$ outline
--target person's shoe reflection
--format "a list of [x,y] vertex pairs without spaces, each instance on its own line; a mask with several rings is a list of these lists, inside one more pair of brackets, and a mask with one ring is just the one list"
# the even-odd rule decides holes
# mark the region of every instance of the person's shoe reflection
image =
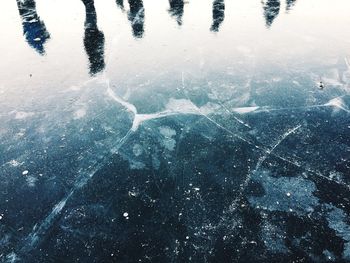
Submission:
[[34,0],[17,0],[17,4],[19,12],[22,22],[23,30],[23,34],[25,37],[28,44],[37,51],[41,55],[45,54],[44,44],[50,37],[50,35],[46,28],[44,22],[40,20],[40,18],[37,13],[36,8],[36,4]]
[[214,0],[213,5],[212,14],[213,18],[213,22],[211,27],[211,31],[216,32],[218,32],[220,26],[224,20],[225,14],[225,5],[224,0]]
[[168,11],[171,16],[175,18],[178,24],[178,25],[182,25],[182,19],[184,11],[184,1],[182,0],[169,0],[170,7]]
[[85,24],[84,45],[89,61],[90,65],[89,67],[90,71],[90,75],[94,75],[99,72],[103,70],[105,66],[104,57],[104,42],[105,40],[103,32],[98,29],[97,24],[97,17],[93,0],[82,0],[85,6],[86,14]]
[[280,0],[269,0],[265,1],[262,1],[263,5],[265,22],[266,22],[266,26],[269,28],[272,24],[275,19],[278,15],[280,10]]
[[136,38],[142,38],[144,33],[144,26],[145,12],[142,0],[128,0],[129,5],[130,9],[128,14],[128,18],[131,24],[133,35]]

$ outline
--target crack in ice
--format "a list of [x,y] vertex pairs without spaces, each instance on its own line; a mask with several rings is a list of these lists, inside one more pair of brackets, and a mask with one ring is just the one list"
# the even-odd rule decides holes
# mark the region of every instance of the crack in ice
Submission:
[[[51,211],[48,216],[44,219],[40,225],[35,225],[32,232],[25,238],[25,243],[19,250],[19,255],[24,255],[33,250],[37,247],[51,227],[54,224],[65,207],[68,201],[75,193],[78,190],[85,186],[89,181],[101,168],[107,164],[110,156],[117,153],[124,144],[128,138],[133,132],[131,128],[122,139],[120,139],[116,146],[115,146],[110,150],[110,154],[101,161],[95,163],[94,169],[87,174],[85,173],[78,178],[69,193],[56,204]],[[15,260],[20,260],[20,257],[16,257]],[[12,252],[11,254],[17,255],[16,253]]]
[[240,192],[239,196],[238,196],[230,207],[233,208],[233,204],[237,205],[238,202],[242,199],[243,193],[246,188],[251,181],[252,175],[254,173],[258,170],[267,158],[267,157],[271,155],[276,148],[289,136],[293,133],[297,131],[301,126],[302,125],[297,125],[297,126],[291,129],[290,129],[281,136],[280,137],[275,144],[273,144],[271,148],[266,150],[266,149],[263,150],[264,152],[263,156],[260,157],[254,170],[252,171],[248,171],[247,176],[243,183],[241,184],[240,188]]
[[314,108],[331,107],[339,108],[348,113],[350,113],[350,111],[346,104],[344,102],[341,97],[336,97],[324,104],[320,104],[307,106],[297,107],[277,108],[271,108],[268,106],[263,106],[243,107],[239,107],[231,109],[233,111],[238,113],[242,115],[244,114],[255,113],[267,112],[277,111],[298,110],[310,109]]
[[133,122],[131,130],[135,132],[143,122],[150,120],[162,118],[175,115],[193,115],[202,116],[203,114],[199,112],[198,107],[194,105],[191,101],[186,102],[181,105],[171,105],[171,101],[169,101],[168,106],[169,109],[159,112],[147,114],[139,114],[136,107],[132,104],[124,100],[116,95],[110,87],[108,79],[107,81],[107,94],[114,100],[118,103],[125,107],[127,111],[131,112],[134,116]]

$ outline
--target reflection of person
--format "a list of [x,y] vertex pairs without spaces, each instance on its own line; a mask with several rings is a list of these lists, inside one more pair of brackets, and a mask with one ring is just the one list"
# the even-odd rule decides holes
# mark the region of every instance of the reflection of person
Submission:
[[225,5],[224,0],[214,0],[213,5],[212,16],[213,14],[213,22],[211,27],[211,31],[218,32],[221,24],[224,20],[225,14]]
[[169,7],[169,12],[172,17],[175,17],[178,24],[178,25],[182,25],[182,19],[184,11],[184,1],[182,0],[169,0],[170,8]]
[[297,0],[286,0],[286,10],[289,11],[294,5],[296,1]]
[[124,11],[124,4],[123,0],[116,0],[116,3],[119,8]]
[[266,23],[266,26],[269,27],[271,26],[274,20],[278,15],[280,10],[280,1],[278,0],[269,0],[261,2],[263,3],[264,15]]
[[82,0],[85,6],[86,12],[85,27],[84,42],[84,46],[89,59],[90,67],[90,74],[93,75],[103,70],[105,66],[104,57],[104,34],[98,29],[97,24],[97,17],[93,0]]
[[134,37],[138,38],[142,38],[144,33],[144,23],[145,13],[144,9],[143,2],[142,0],[128,0],[129,5],[130,9],[128,16],[128,18],[131,24],[133,32]]
[[23,34],[25,37],[28,44],[33,48],[40,54],[45,54],[44,46],[45,42],[50,38],[50,34],[49,34],[43,21],[41,21],[36,11],[36,5],[35,0],[17,0],[17,4],[18,8],[22,21],[23,30]]

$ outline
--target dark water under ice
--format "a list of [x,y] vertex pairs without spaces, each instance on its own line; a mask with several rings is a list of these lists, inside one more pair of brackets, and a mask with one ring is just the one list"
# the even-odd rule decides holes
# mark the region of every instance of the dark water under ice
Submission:
[[350,3],[346,0],[249,0],[245,1],[231,0],[116,0],[75,0],[3,0],[1,17],[0,66],[0,262],[263,262],[350,262]]

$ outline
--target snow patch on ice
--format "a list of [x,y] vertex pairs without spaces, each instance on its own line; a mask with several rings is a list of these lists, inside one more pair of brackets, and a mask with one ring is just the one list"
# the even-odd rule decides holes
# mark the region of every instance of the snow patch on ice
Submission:
[[246,107],[234,108],[233,111],[239,113],[239,114],[243,114],[253,112],[257,110],[258,109],[260,108],[257,106],[254,107]]
[[172,137],[176,135],[176,131],[168,127],[164,126],[159,128],[161,134],[165,137],[171,138]]
[[166,106],[166,108],[168,111],[186,113],[194,113],[199,111],[198,107],[192,103],[193,102],[187,99],[178,99],[170,98]]
[[176,135],[176,131],[168,127],[160,127],[159,130],[161,135],[163,135],[162,144],[167,150],[172,151],[175,149],[176,143],[176,142],[172,137]]
[[21,163],[16,160],[12,160],[7,163],[14,167],[17,167],[23,164],[23,162]]
[[32,176],[27,176],[26,179],[26,181],[29,187],[34,187],[36,183],[38,180],[36,177]]
[[[263,186],[265,193],[263,196],[255,197],[256,196],[249,197],[249,201],[252,206],[257,207],[264,210],[275,211],[294,212],[300,215],[306,215],[314,211],[314,209],[319,203],[319,199],[312,194],[317,190],[315,184],[311,181],[298,177],[274,177],[270,175],[268,171],[263,171],[259,173],[255,172],[252,177],[252,180],[259,183]],[[289,195],[288,193],[293,193]]]
[[29,117],[31,117],[35,114],[33,112],[29,112],[19,111],[15,113],[15,119],[16,119],[20,120],[25,119]]
[[78,109],[74,114],[74,119],[80,119],[84,117],[85,115],[86,117],[86,109],[84,108],[80,108],[82,109]]
[[139,144],[135,144],[133,147],[133,152],[136,157],[140,156],[143,152],[142,146]]
[[144,163],[133,160],[129,160],[130,163],[130,167],[131,169],[140,170],[145,168],[145,164]]

